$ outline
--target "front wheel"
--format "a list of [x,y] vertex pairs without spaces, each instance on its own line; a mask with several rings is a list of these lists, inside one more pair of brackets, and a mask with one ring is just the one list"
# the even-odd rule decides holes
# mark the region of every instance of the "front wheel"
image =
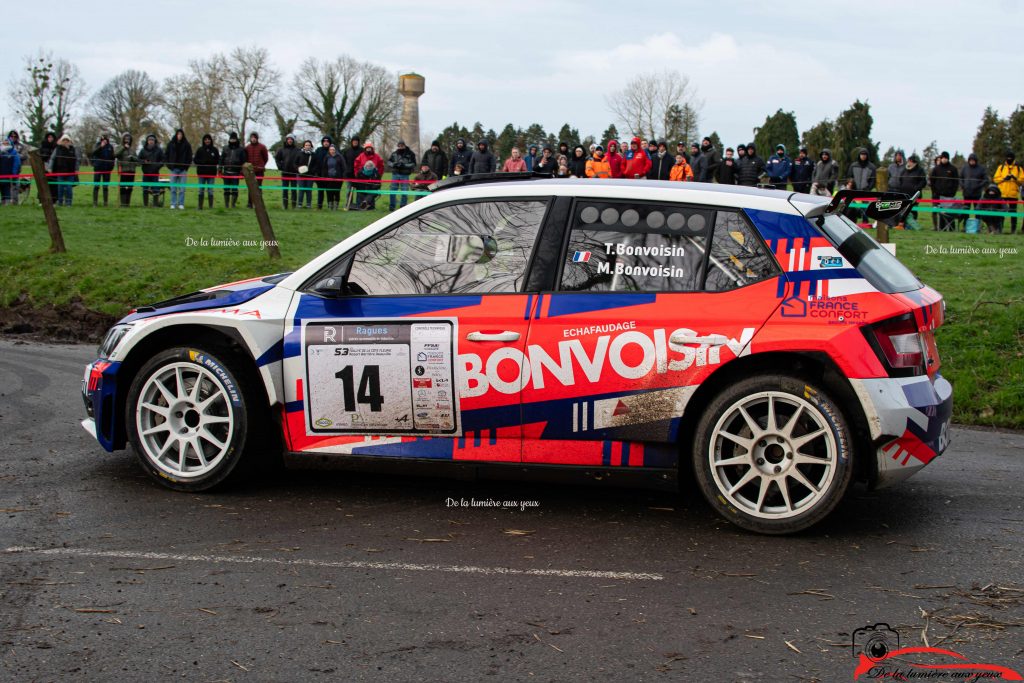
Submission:
[[853,470],[850,428],[838,404],[824,391],[800,379],[784,375],[768,375],[742,381],[722,391],[710,404],[698,424],[694,444],[694,467],[697,480],[706,498],[723,517],[745,529],[768,534],[782,534],[800,531],[818,523],[836,507],[849,487]]
[[255,393],[242,373],[235,356],[223,349],[173,348],[159,353],[142,367],[132,383],[126,406],[131,443],[143,468],[160,483],[170,488],[191,491],[205,490],[223,481],[236,469],[249,444],[254,441],[250,424],[257,409]]

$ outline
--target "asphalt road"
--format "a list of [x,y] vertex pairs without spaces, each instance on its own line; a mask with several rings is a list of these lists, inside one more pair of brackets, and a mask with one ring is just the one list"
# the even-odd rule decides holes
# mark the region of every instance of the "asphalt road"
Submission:
[[[128,680],[165,676],[201,681],[423,680],[638,681],[831,681],[852,679],[851,631],[883,621],[899,632],[903,647],[938,641],[972,660],[1024,668],[1024,572],[1022,566],[1024,435],[955,429],[950,451],[899,488],[873,492],[857,489],[823,528],[794,538],[766,538],[739,531],[719,519],[689,489],[684,495],[604,487],[412,478],[349,472],[292,472],[218,493],[195,495],[166,491],[146,479],[129,453],[107,454],[80,428],[82,370],[94,347],[0,342],[0,678],[13,681]],[[536,502],[526,509],[447,507],[447,498]]]

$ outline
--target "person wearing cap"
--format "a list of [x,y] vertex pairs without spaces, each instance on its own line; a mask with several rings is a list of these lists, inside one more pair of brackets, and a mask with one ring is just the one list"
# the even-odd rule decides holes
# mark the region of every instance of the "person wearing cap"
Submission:
[[71,207],[73,199],[73,187],[78,181],[77,173],[79,169],[79,161],[77,153],[70,136],[65,133],[59,139],[49,161],[49,171],[55,175],[57,186],[57,205]]
[[169,209],[184,209],[185,188],[187,173],[192,164],[193,158],[193,151],[183,129],[179,128],[172,139],[168,143],[165,152],[165,161],[170,171],[171,201]]
[[[265,174],[266,166],[269,160],[269,152],[266,146],[260,142],[259,134],[254,132],[249,135],[249,143],[245,149],[247,161],[252,165],[258,188],[261,188]],[[247,194],[247,208],[253,208],[253,206],[251,194]]]
[[136,175],[136,171],[139,159],[135,152],[133,145],[133,136],[129,133],[124,133],[121,140],[122,144],[115,154],[119,179],[119,203],[122,208],[130,206]]
[[[950,154],[943,150],[938,159],[938,163],[933,167],[929,183],[932,189],[933,198],[940,200],[949,200],[954,199],[959,188],[959,173],[955,166],[950,163]],[[956,232],[955,214],[944,211],[956,209],[951,203],[943,202],[936,207],[945,210],[938,214],[938,221],[935,230]]]
[[757,186],[760,179],[765,173],[765,162],[758,156],[755,145],[752,141],[745,146],[745,155],[740,157],[737,163],[738,170],[737,180],[739,185],[751,187]]
[[792,166],[792,162],[787,153],[786,146],[780,143],[776,145],[775,154],[766,161],[765,165],[765,169],[768,176],[770,186],[774,189],[781,190],[786,190]]
[[809,193],[815,164],[808,156],[808,150],[806,146],[800,146],[797,158],[793,160],[789,177],[794,192]]
[[110,143],[108,135],[102,133],[97,144],[90,155],[90,162],[94,169],[93,182],[93,207],[98,206],[100,190],[102,184],[103,205],[108,206],[109,185],[111,176],[115,164],[114,150]]
[[223,178],[224,208],[233,208],[237,205],[239,180],[242,166],[246,161],[246,150],[241,146],[238,134],[230,131],[228,144],[221,149],[220,174]]
[[164,153],[155,134],[151,133],[146,138],[137,155],[141,165],[143,189],[143,205],[148,207],[152,199],[152,206],[156,208],[162,205],[163,189],[159,181],[159,173],[164,164]]
[[742,143],[736,146],[736,157],[737,163],[746,156],[746,143]]
[[520,173],[529,171],[525,160],[522,158],[521,153],[518,147],[513,147],[510,153],[510,157],[504,163],[502,167],[502,172],[509,173]]
[[377,194],[371,194],[367,191],[378,191],[381,186],[382,170],[384,166],[384,161],[376,151],[371,141],[365,141],[363,147],[363,152],[357,157],[353,171],[353,175],[357,178],[357,192],[356,201],[359,209],[366,210],[375,210]]
[[1004,163],[998,166],[993,176],[993,181],[999,188],[1003,199],[1007,200],[1008,211],[1014,215],[1010,217],[1010,232],[1015,234],[1017,226],[1017,206],[1016,202],[1024,185],[1024,168],[1015,162],[1015,153],[1011,150],[1006,150]]
[[[412,179],[415,188],[419,190],[425,190],[431,184],[439,180],[438,176],[432,169],[429,163],[425,159],[421,159],[420,170]],[[418,198],[415,196],[413,202]]]
[[711,182],[716,178],[718,169],[721,162],[720,154],[713,144],[710,137],[706,136],[702,139],[700,147],[700,152],[702,159],[700,176],[698,176],[695,168],[695,180],[699,182]]
[[391,171],[391,185],[389,189],[389,211],[394,211],[398,203],[398,193],[401,193],[400,206],[405,207],[408,201],[409,179],[416,168],[416,154],[406,146],[404,140],[398,140],[396,148],[389,157],[388,164]]
[[220,153],[215,145],[211,134],[205,133],[202,137],[200,146],[196,149],[193,159],[195,165],[199,188],[198,197],[198,209],[202,210],[204,206],[204,200],[208,202],[210,209],[214,207],[214,184],[220,162]]
[[293,208],[297,205],[297,173],[301,152],[292,133],[285,137],[284,144],[275,152],[275,162],[281,174],[283,209],[289,209],[289,194]]
[[430,147],[423,155],[421,162],[426,163],[437,179],[442,179],[448,172],[449,167],[447,154],[441,149],[439,140],[433,140]]
[[450,156],[448,175],[453,175],[456,164],[461,165],[463,169],[463,173],[466,173],[473,151],[468,147],[465,139],[461,137],[457,139],[455,147]]
[[611,178],[611,167],[609,162],[606,157],[603,146],[597,145],[592,154],[592,158],[586,162],[585,169],[585,175],[589,178]]
[[[298,192],[296,208],[301,208],[312,209],[312,189],[314,173],[312,172],[314,149],[312,140],[305,140],[302,146],[299,150],[299,155],[297,163],[297,178]],[[342,156],[344,160],[345,155],[343,152]]]
[[682,154],[689,164],[690,161],[690,157],[685,141],[677,141],[675,148],[675,155]]
[[655,153],[650,157],[651,165],[647,173],[646,177],[651,180],[670,180],[671,172],[672,167],[675,163],[675,159],[668,151],[666,141],[657,141],[655,149]]

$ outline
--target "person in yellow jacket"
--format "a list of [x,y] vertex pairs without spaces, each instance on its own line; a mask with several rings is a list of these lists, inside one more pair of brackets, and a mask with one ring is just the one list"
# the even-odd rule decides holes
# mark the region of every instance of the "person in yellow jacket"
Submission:
[[610,164],[605,157],[603,147],[599,145],[595,147],[591,160],[586,161],[585,171],[587,178],[612,178]]
[[[1015,214],[1017,207],[1016,201],[1020,195],[1021,188],[1024,184],[1024,168],[1015,162],[1015,154],[1011,151],[1007,151],[1004,163],[998,166],[992,178],[993,182],[999,187],[1002,198],[1008,201],[1007,205],[1009,212]],[[1010,219],[1011,234],[1016,231],[1017,223],[1017,218],[1014,214]]]
[[677,154],[675,158],[677,163],[670,169],[669,181],[694,181],[694,175],[691,167],[687,162],[684,154]]

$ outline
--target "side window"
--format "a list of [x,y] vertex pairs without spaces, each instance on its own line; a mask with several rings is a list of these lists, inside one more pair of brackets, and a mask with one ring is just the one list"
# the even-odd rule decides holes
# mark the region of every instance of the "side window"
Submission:
[[461,293],[509,293],[519,291],[524,280],[530,255],[543,219],[547,203],[542,201],[509,201],[468,203],[443,207],[414,218],[359,249],[354,256],[348,280],[370,295],[450,294]]
[[705,289],[709,291],[722,291],[741,287],[777,275],[778,269],[762,240],[748,225],[739,213],[734,211],[718,210],[716,214]]
[[611,203],[580,201],[576,206],[561,282],[561,291],[615,292],[688,291],[699,290],[702,282],[704,256],[711,211],[681,206],[632,203]]

